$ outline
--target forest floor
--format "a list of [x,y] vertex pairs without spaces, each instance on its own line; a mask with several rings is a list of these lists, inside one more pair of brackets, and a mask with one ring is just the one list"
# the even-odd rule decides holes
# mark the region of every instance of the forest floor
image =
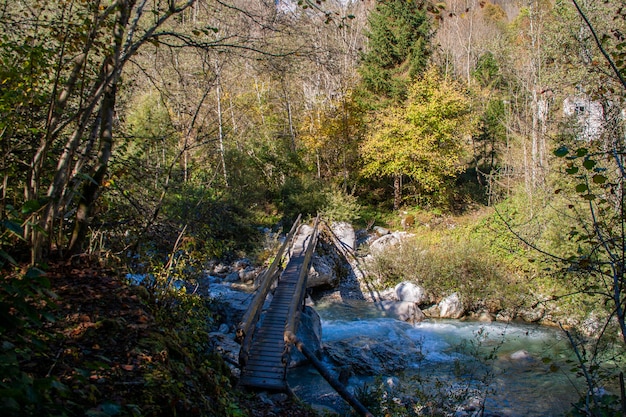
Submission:
[[147,297],[145,288],[128,285],[122,275],[115,270],[99,266],[88,258],[76,258],[71,262],[55,262],[48,266],[45,276],[50,285],[39,300],[34,296],[30,302],[50,311],[49,319],[38,326],[29,325],[1,334],[3,348],[14,347],[21,375],[32,381],[32,386],[25,387],[18,377],[14,377],[15,398],[0,402],[1,415],[24,415],[153,416],[279,416],[312,417],[316,415],[311,409],[288,397],[267,397],[238,391],[228,369],[220,358],[197,347],[210,345],[207,340],[199,341],[175,329],[159,318]]

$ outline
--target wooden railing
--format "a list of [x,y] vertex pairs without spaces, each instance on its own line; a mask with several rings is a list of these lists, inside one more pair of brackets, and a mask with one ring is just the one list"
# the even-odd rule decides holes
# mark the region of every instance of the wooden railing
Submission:
[[305,252],[305,257],[300,272],[296,287],[295,293],[289,308],[287,319],[285,326],[285,334],[290,333],[295,334],[300,321],[300,316],[304,303],[304,296],[306,292],[306,283],[311,259],[316,246],[319,232],[318,228],[320,219],[318,214],[315,220],[312,233]]
[[247,359],[255,328],[259,318],[263,305],[272,286],[279,274],[279,267],[282,263],[285,250],[290,244],[301,221],[301,215],[298,216],[291,229],[278,251],[275,258],[268,268],[259,279],[260,285],[255,294],[251,303],[238,326],[236,332],[236,341],[241,344],[239,359],[240,365],[245,366]]
[[320,218],[318,214],[313,227],[314,229],[307,247],[304,260],[296,287],[296,292],[290,305],[288,317],[285,327],[284,338],[287,348],[283,357],[283,362],[286,364],[290,356],[290,350],[293,345],[306,357],[326,380],[349,405],[360,415],[364,417],[374,417],[372,413],[335,377],[331,373],[315,355],[297,336],[297,330],[300,320],[300,315],[304,305],[304,296],[306,292],[306,281],[309,270],[310,261],[318,240]]

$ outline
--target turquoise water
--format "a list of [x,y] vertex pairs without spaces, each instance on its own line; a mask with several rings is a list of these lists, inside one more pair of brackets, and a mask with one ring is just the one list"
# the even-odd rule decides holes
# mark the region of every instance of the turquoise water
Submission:
[[[382,375],[382,380],[395,384],[398,397],[409,397],[418,391],[428,392],[435,398],[447,398],[457,395],[465,399],[472,397],[484,399],[486,414],[516,417],[562,416],[579,397],[577,387],[581,386],[566,361],[572,357],[567,340],[559,329],[525,324],[491,323],[451,320],[429,320],[413,325],[387,317],[372,304],[353,302],[347,304],[328,303],[315,306],[322,319],[322,337],[325,344],[357,337],[368,338],[374,343],[378,340],[390,340],[399,350],[404,346],[419,346],[419,354],[407,348],[409,366],[396,374]],[[289,371],[289,383],[295,393],[306,401],[323,404],[339,410],[345,410],[345,404],[312,368],[302,368]],[[373,377],[351,376],[348,387],[353,390],[364,382],[373,383]]]

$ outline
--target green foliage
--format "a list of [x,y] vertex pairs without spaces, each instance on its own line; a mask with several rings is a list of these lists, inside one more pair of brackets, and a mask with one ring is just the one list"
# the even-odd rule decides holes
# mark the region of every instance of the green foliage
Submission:
[[327,192],[327,202],[320,212],[321,216],[326,220],[332,222],[344,222],[353,223],[360,218],[361,205],[360,205],[355,195],[348,194],[337,188],[333,188]]
[[504,87],[503,83],[503,79],[498,61],[497,61],[492,52],[488,51],[479,57],[475,67],[471,75],[476,79],[483,88],[500,88]]
[[403,101],[407,96],[407,84],[425,69],[429,54],[428,43],[430,28],[426,14],[415,1],[395,0],[391,1],[377,1],[375,10],[369,15],[368,47],[367,51],[362,57],[362,62],[359,70],[365,90],[377,96],[369,101],[376,102],[381,96],[397,102]]
[[144,410],[154,408],[155,412],[161,415],[169,413],[187,415],[198,413],[202,415],[220,415],[236,417],[244,415],[232,390],[229,370],[219,355],[209,353],[211,348],[209,332],[214,327],[216,316],[216,307],[215,301],[196,292],[199,284],[197,279],[202,273],[202,266],[195,257],[196,253],[187,246],[171,254],[166,264],[160,264],[157,257],[144,283],[147,293],[147,305],[161,330],[150,334],[140,342],[138,347],[146,357],[164,358],[150,367],[144,377],[146,385],[141,395]]
[[485,244],[485,240],[461,234],[455,235],[428,236],[424,232],[420,236],[403,242],[400,246],[374,256],[374,272],[383,288],[387,288],[405,280],[416,282],[433,293],[434,297],[442,297],[458,291],[469,310],[478,311],[485,307],[494,313],[501,309],[522,305],[525,289],[517,272],[500,258],[490,252],[490,246]]
[[295,220],[298,214],[302,214],[305,217],[314,217],[327,203],[327,195],[324,191],[322,183],[303,176],[304,177],[290,177],[286,179],[284,185],[281,187],[279,197],[280,201],[279,206],[280,210],[284,213],[283,223],[290,224]]
[[69,388],[58,379],[52,376],[36,376],[31,368],[32,361],[39,357],[48,355],[48,345],[55,336],[44,329],[44,323],[55,322],[53,295],[49,292],[50,284],[42,270],[31,268],[22,276],[17,272],[1,277],[0,286],[0,409],[3,415],[10,416],[39,415],[64,415],[62,407],[54,402],[54,398],[67,397]]
[[324,105],[323,110],[313,109],[310,116],[305,118],[300,128],[299,139],[304,148],[300,155],[311,166],[315,166],[321,177],[335,184],[342,184],[344,190],[357,179],[359,163],[358,145],[362,140],[365,128],[365,112],[361,105],[355,100],[353,92],[349,92],[340,99]]
[[405,105],[392,107],[378,114],[375,122],[376,128],[369,133],[361,148],[364,165],[363,173],[366,177],[404,175],[415,181],[416,194],[421,195],[434,195],[444,192],[447,180],[460,172],[462,168],[461,159],[465,151],[464,141],[466,136],[474,131],[469,101],[458,84],[450,80],[445,80],[432,68],[411,86],[409,97]]

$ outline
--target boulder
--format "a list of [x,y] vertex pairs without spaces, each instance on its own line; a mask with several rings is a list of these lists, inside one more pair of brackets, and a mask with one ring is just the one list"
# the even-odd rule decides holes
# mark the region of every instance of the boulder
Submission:
[[238,379],[240,375],[239,360],[240,345],[234,340],[234,334],[226,334],[219,332],[215,332],[213,333],[209,333],[209,339],[213,351],[221,356],[230,368],[232,376]]
[[399,247],[402,241],[415,235],[405,232],[395,232],[393,233],[387,234],[376,239],[370,243],[370,251],[374,254],[379,254],[385,251],[390,249]]
[[515,352],[514,352],[509,356],[511,360],[518,361],[529,361],[534,360],[532,356],[528,351],[524,350],[519,350]]
[[523,320],[527,322],[533,323],[538,322],[544,317],[545,313],[545,309],[543,306],[539,306],[536,308],[521,309],[518,313],[518,316]]
[[[226,324],[230,324],[237,325],[241,320],[248,308],[254,294],[235,290],[232,287],[224,284],[215,284],[209,287],[208,292],[209,297],[216,301],[216,305],[218,314]],[[270,301],[268,300],[266,304]]]
[[439,317],[444,318],[450,318],[457,319],[463,316],[464,312],[464,307],[458,293],[454,293],[440,301],[438,305],[439,313]]
[[377,236],[383,236],[391,233],[390,232],[388,229],[387,229],[380,226],[374,226],[373,229],[372,229]]
[[398,284],[395,288],[395,292],[396,296],[399,301],[403,301],[412,302],[421,305],[428,301],[428,297],[424,288],[418,285],[411,282],[406,281]]
[[331,229],[335,236],[339,241],[343,249],[350,253],[354,253],[356,246],[356,234],[353,227],[350,223],[344,222],[335,222],[331,224]]
[[393,316],[402,321],[413,323],[417,323],[422,321],[426,318],[424,314],[416,303],[408,301],[397,301],[383,300],[377,304],[389,315]]
[[336,273],[334,260],[328,256],[321,256],[314,254],[311,261],[311,264],[307,280],[307,288],[336,288],[339,284],[340,280]]
[[251,266],[249,266],[239,271],[239,278],[241,282],[248,283],[252,283],[260,273],[262,269],[258,268],[255,268]]
[[409,338],[405,338],[401,340],[391,340],[384,338],[374,338],[360,335],[353,338],[325,343],[324,350],[330,361],[343,370],[348,366],[355,375],[381,375],[398,373],[405,370],[421,360],[423,356],[419,348],[414,341]]
[[384,300],[391,301],[400,301],[395,290],[395,288],[388,288],[381,291],[375,293],[376,298],[371,301],[380,301]]
[[487,311],[480,311],[476,313],[475,318],[477,321],[486,323],[493,322],[495,319],[494,315]]
[[[297,332],[297,336],[317,357],[321,357],[322,347],[321,338],[322,340],[322,328],[320,316],[318,314],[313,308],[306,306],[301,313],[300,322]],[[294,367],[308,363],[308,360],[297,348],[293,347],[291,351],[291,356],[289,366]]]
[[225,276],[224,281],[225,282],[234,282],[239,281],[240,277],[239,272],[235,271],[234,271]]

